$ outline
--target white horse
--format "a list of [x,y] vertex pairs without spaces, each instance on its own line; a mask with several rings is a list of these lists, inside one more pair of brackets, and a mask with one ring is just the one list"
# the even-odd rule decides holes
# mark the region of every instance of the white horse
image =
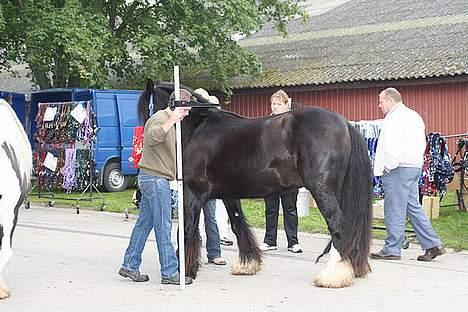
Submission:
[[12,255],[12,237],[17,221],[19,208],[23,202],[28,192],[30,184],[30,177],[32,166],[32,155],[31,146],[25,132],[12,107],[4,100],[0,98],[0,299],[4,299],[8,297],[10,292],[2,277],[2,272]]

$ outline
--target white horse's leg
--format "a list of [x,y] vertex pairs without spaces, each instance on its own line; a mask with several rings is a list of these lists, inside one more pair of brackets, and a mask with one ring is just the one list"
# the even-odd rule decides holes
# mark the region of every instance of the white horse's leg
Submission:
[[[0,268],[0,272],[4,269],[3,268],[12,256],[12,252],[11,248],[2,248],[2,250],[0,250],[0,261],[4,262],[3,267]],[[0,300],[9,297],[10,293],[9,287],[7,285],[3,279],[1,272],[0,274]]]
[[9,289],[2,277],[2,273],[7,264],[12,256],[11,239],[12,230],[14,225],[15,212],[15,208],[21,195],[21,192],[18,179],[14,171],[9,162],[3,161],[2,156],[5,156],[0,153],[0,172],[2,172],[2,179],[0,179],[0,194],[2,195],[0,201],[0,224],[2,227],[3,236],[1,240],[0,249],[0,299],[7,298],[10,294]]
[[14,213],[5,215],[0,213],[0,222],[2,225],[3,232],[3,236],[1,241],[0,256],[0,299],[4,299],[8,297],[10,293],[9,289],[2,277],[2,273],[5,267],[9,261],[13,253],[10,244],[10,234],[12,229],[13,223]]
[[332,245],[329,256],[329,259],[325,268],[315,277],[314,281],[315,285],[319,287],[336,288],[340,288],[349,286],[353,283],[354,279],[354,271],[350,262],[342,259],[338,251]]

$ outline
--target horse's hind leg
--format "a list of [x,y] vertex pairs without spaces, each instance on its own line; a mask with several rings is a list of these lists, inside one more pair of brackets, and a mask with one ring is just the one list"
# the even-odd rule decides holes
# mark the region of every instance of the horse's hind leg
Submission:
[[3,164],[9,164],[9,162],[5,162],[0,153],[0,172],[2,172],[2,177],[0,180],[0,196],[1,194],[0,203],[0,300],[8,297],[10,293],[8,288],[2,277],[2,273],[12,255],[11,238],[12,233],[15,226],[16,218],[19,206],[24,198],[20,188],[16,174],[9,165],[5,166]]
[[12,230],[14,226],[14,222],[15,216],[14,209],[17,203],[11,200],[13,196],[5,194],[0,201],[0,299],[4,299],[8,297],[10,293],[9,289],[2,277],[2,272],[12,256],[11,239]]
[[347,260],[343,260],[338,251],[341,247],[342,221],[342,216],[337,197],[329,190],[313,191],[312,193],[321,213],[325,219],[330,233],[332,237],[332,244],[328,261],[326,267],[315,277],[314,281],[315,285],[320,287],[335,288],[347,287],[353,283],[354,277],[354,272],[351,263]]
[[12,250],[10,244],[10,234],[6,235],[7,231],[11,231],[11,227],[0,225],[0,238],[1,236],[0,245],[0,299],[4,299],[8,297],[10,293],[9,289],[2,277],[2,273],[4,268],[10,259],[12,255]]
[[258,243],[242,211],[240,200],[223,200],[227,210],[233,231],[236,236],[239,250],[239,258],[232,262],[231,273],[235,275],[253,275],[260,271],[262,262],[262,254],[258,246]]

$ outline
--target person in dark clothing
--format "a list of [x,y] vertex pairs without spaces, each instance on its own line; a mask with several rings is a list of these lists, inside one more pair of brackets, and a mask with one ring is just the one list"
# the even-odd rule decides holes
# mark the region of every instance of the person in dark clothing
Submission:
[[[263,243],[259,246],[262,251],[277,250],[277,231],[280,200],[283,208],[284,226],[288,242],[288,251],[295,253],[302,253],[302,249],[298,242],[297,234],[298,226],[298,219],[296,202],[297,200],[298,190],[285,193],[264,199],[266,208],[265,214],[266,218],[266,231]],[[271,95],[271,115],[277,115],[290,111],[289,97],[285,91],[280,90]]]

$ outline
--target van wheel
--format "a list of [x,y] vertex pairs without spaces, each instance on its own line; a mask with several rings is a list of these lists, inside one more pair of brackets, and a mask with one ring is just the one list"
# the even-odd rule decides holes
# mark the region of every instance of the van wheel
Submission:
[[128,184],[128,177],[121,174],[120,165],[117,163],[109,163],[104,170],[104,178],[103,182],[105,189],[109,192],[118,192],[122,191],[126,189]]

